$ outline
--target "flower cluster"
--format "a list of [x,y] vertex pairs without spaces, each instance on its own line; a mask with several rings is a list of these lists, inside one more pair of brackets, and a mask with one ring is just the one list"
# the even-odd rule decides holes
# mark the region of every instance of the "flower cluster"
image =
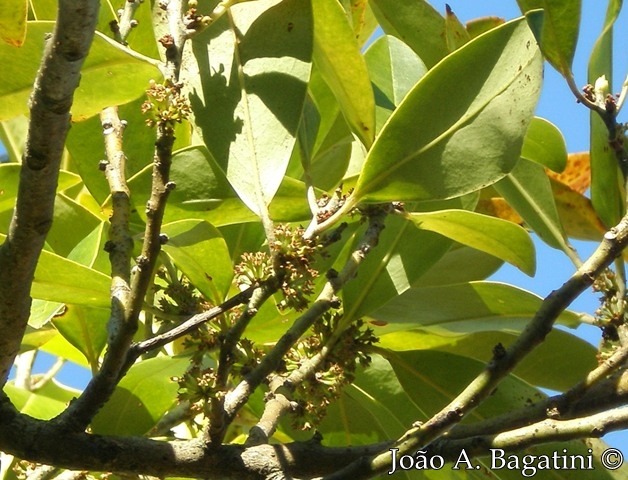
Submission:
[[610,270],[607,270],[597,277],[593,285],[594,290],[601,293],[600,306],[595,312],[596,322],[602,330],[602,342],[599,356],[601,361],[612,353],[616,345],[619,340],[618,327],[625,323],[626,298],[621,298],[617,286],[615,273]]
[[[344,330],[315,372],[304,380],[295,386],[293,398],[299,406],[298,414],[295,420],[296,426],[305,429],[313,428],[321,422],[325,415],[329,405],[340,396],[344,387],[355,380],[355,375],[358,365],[365,367],[370,364],[371,358],[366,352],[378,339],[370,328],[364,328],[363,320],[358,320]],[[322,346],[328,344],[342,317],[339,313],[326,313],[321,320],[313,327],[313,335],[301,341],[288,353],[285,364],[286,376],[296,369],[300,368],[320,351]]]
[[241,256],[241,261],[235,268],[235,281],[240,288],[257,285],[274,277],[278,282],[278,286],[284,297],[278,306],[283,309],[292,308],[300,312],[308,306],[308,296],[314,292],[314,280],[318,275],[318,271],[311,267],[316,252],[320,252],[321,246],[314,241],[303,237],[304,231],[302,227],[295,228],[285,225],[278,225],[274,231],[274,239],[269,246],[270,254],[264,252],[246,253]]
[[148,99],[141,105],[141,112],[150,116],[146,120],[146,124],[151,127],[156,125],[161,127],[172,128],[175,122],[180,123],[189,116],[191,111],[189,103],[186,97],[181,94],[182,84],[173,84],[167,81],[165,84],[160,84],[151,79],[149,89],[146,91]]

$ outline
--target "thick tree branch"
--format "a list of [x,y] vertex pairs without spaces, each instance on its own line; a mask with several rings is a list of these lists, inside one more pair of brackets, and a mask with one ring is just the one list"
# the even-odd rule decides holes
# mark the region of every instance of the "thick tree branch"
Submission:
[[74,92],[79,82],[81,68],[90,48],[94,33],[99,6],[98,0],[87,0],[79,2],[72,0],[60,0],[58,17],[52,37],[47,41],[42,62],[36,78],[30,101],[30,119],[28,135],[22,163],[16,205],[7,237],[0,250],[0,385],[4,385],[21,342],[30,313],[31,300],[30,291],[37,263],[53,218],[53,211],[59,169],[65,141],[70,124],[70,111]]

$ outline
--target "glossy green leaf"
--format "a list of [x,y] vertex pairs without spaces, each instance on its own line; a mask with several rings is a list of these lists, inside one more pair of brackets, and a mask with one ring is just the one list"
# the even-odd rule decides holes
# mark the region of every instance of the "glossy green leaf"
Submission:
[[4,386],[4,390],[7,395],[15,406],[21,413],[44,420],[49,420],[62,412],[70,401],[77,397],[80,392],[60,384],[54,380],[50,380],[40,389],[35,392],[31,392],[17,387],[11,382]]
[[312,14],[309,0],[289,0],[278,3],[266,0],[232,6],[229,12],[190,42],[191,50],[184,60],[182,78],[189,93],[194,118],[192,123],[243,202],[258,216],[267,217],[267,208],[279,188],[293,148],[306,94],[306,87],[310,74],[313,37]]
[[146,433],[156,424],[159,419],[176,401],[176,395],[179,385],[171,378],[183,374],[189,363],[189,359],[180,357],[158,357],[142,361],[134,365],[119,383],[110,400],[96,416],[91,424],[92,430],[95,434],[118,435],[142,435]]
[[312,2],[314,18],[314,60],[323,77],[337,98],[340,107],[353,131],[367,148],[371,146],[375,133],[375,104],[366,66],[353,30],[349,24],[347,16],[337,0],[317,0]]
[[[473,248],[468,247],[461,245],[455,245],[422,276],[413,284],[413,287],[435,286],[469,282],[471,281],[482,280],[494,273],[502,266],[504,262],[496,257]],[[464,264],[464,268],[459,267]]]
[[374,0],[370,3],[377,19],[386,34],[395,36],[412,48],[419,56],[428,68],[432,67],[449,53],[445,38],[445,20],[427,1],[421,0],[402,2],[395,0]]
[[[623,176],[618,165],[616,154],[608,144],[609,133],[607,127],[597,113],[592,111],[590,115],[590,148],[591,170],[591,200],[596,211],[603,222],[609,227],[615,225],[623,215],[626,194],[623,190]],[[619,15],[623,3],[622,0],[609,0],[603,29],[594,46],[589,59],[588,70],[588,81],[591,85],[595,85],[598,78],[605,76],[610,85],[608,93],[612,95],[613,75],[613,35],[614,25]]]
[[521,157],[538,163],[556,172],[562,172],[565,168],[567,161],[567,149],[563,135],[557,127],[545,119],[538,117],[534,117],[529,126],[522,146]]
[[111,271],[111,265],[108,254],[105,250],[105,245],[109,238],[109,223],[104,221],[99,224],[78,243],[68,255],[67,258],[98,271],[109,275]]
[[432,231],[452,239],[460,243],[493,255],[514,265],[529,275],[533,275],[535,271],[535,255],[533,243],[530,237],[524,229],[508,221],[464,210],[443,210],[431,212],[416,212],[408,214],[408,218],[416,224],[420,229]]
[[225,242],[219,231],[207,222],[193,219],[189,219],[163,225],[162,232],[168,236],[168,241],[162,248],[173,260],[177,266],[189,279],[192,284],[207,298],[218,304],[223,301],[231,283],[232,275],[232,266],[229,251]]
[[41,328],[51,320],[56,315],[63,310],[64,306],[63,304],[56,302],[51,302],[37,299],[33,299],[31,306],[28,324],[31,328],[37,329]]
[[[97,33],[94,39],[88,56],[82,68],[80,84],[75,92],[72,113],[74,120],[82,120],[94,115],[106,106],[126,103],[142,95],[151,79],[160,80],[161,74],[155,62],[120,45]],[[27,112],[27,103],[43,52],[45,38],[53,29],[54,23],[43,21],[41,22],[29,22],[26,39],[23,47],[19,49],[0,43],[0,60],[6,67],[4,73],[5,80],[0,84],[0,100],[3,105],[0,115],[1,121]]]
[[464,25],[459,20],[451,8],[446,3],[445,28],[445,34],[447,46],[449,51],[452,52],[468,42],[471,38]]
[[26,35],[26,24],[28,8],[28,0],[4,0],[0,14],[0,39],[13,47],[22,47]]
[[516,0],[523,14],[535,9],[543,9],[544,13],[541,35],[539,41],[542,52],[551,65],[565,76],[571,76],[571,67],[578,39],[581,9],[581,0]]
[[[90,306],[95,307],[110,307],[110,278],[106,275],[48,251],[43,251],[35,273],[35,277],[31,291],[31,297],[55,302]],[[0,241],[4,241],[5,236],[0,234]]]
[[[596,364],[597,350],[592,345],[570,333],[554,328],[539,346],[516,367],[514,374],[530,384],[557,391],[565,391],[580,381]],[[384,348],[397,351],[416,350],[437,350],[475,359],[487,363],[492,359],[494,346],[500,343],[504,346],[512,344],[520,334],[520,330],[515,331],[495,330],[461,333],[444,330],[439,330],[438,327],[395,332],[381,336],[378,345]],[[553,368],[546,368],[549,364]],[[558,376],[555,372],[562,372]]]
[[[381,233],[377,247],[372,249],[360,267],[358,276],[342,289],[345,318],[358,318],[371,312],[405,291],[443,255],[451,245],[449,241],[431,232],[416,229],[411,222],[403,218],[393,217],[386,221],[387,228]],[[349,245],[360,241],[364,230],[359,228]],[[337,269],[343,266],[338,264]]]
[[570,250],[558,213],[554,199],[550,182],[542,166],[522,158],[513,171],[494,185],[495,189],[524,220],[529,227],[544,241],[549,245],[566,252]]
[[[534,294],[507,284],[480,281],[461,284],[430,287],[412,288],[392,300],[371,314],[379,326],[375,333],[379,335],[392,331],[430,326],[436,328],[441,332],[466,333],[474,333],[482,331],[495,331],[518,332],[528,324],[541,306],[542,300]],[[580,316],[570,311],[565,311],[558,316],[558,322],[564,325],[574,327],[580,324]]]
[[86,208],[70,198],[62,194],[58,194],[55,200],[54,218],[52,226],[45,240],[56,253],[62,256],[67,256],[71,250],[103,221]]
[[519,18],[478,37],[454,52],[425,75],[412,90],[390,118],[369,153],[354,191],[355,199],[365,201],[418,200],[456,197],[479,189],[500,179],[512,169],[519,157],[523,139],[540,91],[542,59],[525,21]]
[[84,355],[88,364],[94,372],[98,369],[100,356],[107,342],[107,323],[110,316],[110,310],[104,308],[100,309],[87,306],[71,305],[65,305],[52,320],[54,326],[68,342]]
[[405,44],[393,36],[382,36],[370,45],[364,55],[375,94],[376,108],[377,131],[379,132],[394,110],[400,104],[407,94],[422,76],[426,73],[427,69],[419,56]]

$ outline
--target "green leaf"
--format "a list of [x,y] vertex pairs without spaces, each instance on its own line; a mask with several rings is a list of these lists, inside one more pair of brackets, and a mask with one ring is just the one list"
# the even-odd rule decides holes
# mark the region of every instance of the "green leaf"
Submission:
[[[97,33],[81,71],[81,81],[75,93],[72,108],[73,121],[82,120],[94,115],[107,106],[126,103],[142,95],[148,85],[150,79],[160,80],[161,74],[154,61],[140,55]],[[45,37],[54,29],[54,23],[45,21],[39,22],[28,22],[28,30],[23,47],[19,49],[0,43],[0,61],[5,65],[4,80],[0,85],[0,100],[3,105],[0,115],[0,121],[27,113],[28,100],[43,52]]]
[[432,212],[409,213],[407,217],[421,229],[435,232],[461,243],[493,255],[514,265],[527,274],[532,276],[535,271],[535,259],[534,246],[530,237],[524,229],[519,226],[508,221],[464,210],[444,210]]
[[[596,211],[603,222],[609,227],[617,224],[623,215],[625,192],[623,192],[623,176],[620,170],[615,152],[608,145],[609,132],[599,115],[592,111],[590,115],[590,149],[591,171],[591,200]],[[613,78],[613,28],[622,7],[622,0],[609,0],[603,29],[594,46],[589,59],[588,70],[588,82],[594,86],[598,77],[605,76],[611,87]],[[612,89],[607,93],[612,93]]]
[[351,153],[352,143],[356,141],[339,107],[335,96],[323,79],[319,71],[315,67],[308,88],[309,89],[298,134],[298,144],[294,150],[286,174],[292,177],[305,180],[305,171],[308,171],[313,186],[326,190],[336,187],[341,181],[347,169]]
[[413,49],[419,56],[428,68],[432,67],[449,53],[445,39],[445,19],[427,2],[423,0],[417,0],[409,2],[400,2],[396,0],[374,0],[370,2],[374,13],[385,33],[397,37]]
[[181,357],[158,357],[142,361],[134,365],[119,383],[110,400],[96,416],[91,425],[93,433],[104,435],[141,435],[146,434],[175,402],[178,385],[171,377],[182,375],[189,363],[189,359]]
[[[413,285],[413,287],[420,287],[446,285],[458,283],[464,283],[477,280],[482,280],[488,277],[494,273],[503,265],[503,261],[492,255],[483,252],[476,249],[461,245],[455,245],[422,276]],[[464,268],[459,267],[464,264]]]
[[[514,371],[515,375],[533,385],[558,391],[565,391],[580,381],[596,364],[597,350],[592,345],[570,333],[554,328],[546,337],[543,343],[536,348],[532,353],[524,358]],[[434,350],[447,352],[487,363],[492,359],[494,346],[500,343],[505,346],[512,344],[520,334],[520,330],[514,332],[508,329],[462,333],[434,328],[395,332],[381,336],[378,345],[384,348],[396,351],[417,350]],[[549,364],[553,368],[545,368]]]
[[539,42],[542,52],[551,65],[559,71],[562,75],[567,77],[571,76],[571,68],[578,38],[581,9],[581,0],[516,0],[522,12],[526,13],[536,9],[543,9],[544,13]]
[[382,36],[370,45],[364,55],[375,94],[376,108],[377,130],[379,132],[394,110],[402,101],[410,90],[428,70],[418,55],[405,44],[393,36]]
[[110,314],[110,310],[106,309],[92,308],[88,306],[70,305],[66,305],[52,319],[53,325],[66,340],[85,356],[86,360],[93,372],[97,372],[99,365],[99,358],[107,342],[107,324]]
[[83,305],[97,307],[110,307],[110,278],[104,274],[47,251],[43,251],[35,273],[35,277],[31,291],[31,295],[35,298],[63,303]]
[[80,392],[60,384],[56,380],[51,380],[35,392],[31,392],[21,388],[16,387],[12,382],[7,383],[3,389],[11,401],[21,413],[43,420],[49,420],[62,412],[70,401],[77,397]]
[[[411,222],[403,218],[395,217],[387,219],[385,230],[381,233],[377,247],[371,250],[360,267],[358,276],[346,285],[342,291],[344,302],[345,318],[358,318],[371,312],[405,291],[447,251],[451,244],[439,235],[414,228]],[[360,241],[363,228],[357,230],[352,241],[348,241],[348,246]],[[341,255],[341,264],[345,261]]]
[[538,117],[534,117],[529,126],[522,146],[521,157],[538,163],[556,172],[562,172],[565,168],[567,161],[567,149],[563,135],[557,127],[545,119]]
[[22,47],[26,34],[26,24],[28,8],[28,0],[4,0],[2,8],[0,11],[0,39],[10,45],[16,47]]
[[[542,300],[534,294],[510,285],[493,282],[478,281],[461,284],[430,287],[412,288],[376,310],[370,316],[377,320],[377,325],[382,325],[374,332],[379,335],[394,331],[416,328],[434,327],[437,332],[452,332],[457,334],[490,331],[520,332],[534,316],[542,304]],[[575,327],[580,324],[579,314],[564,310],[558,317],[558,322],[571,327]]]
[[193,115],[192,124],[242,200],[257,216],[266,217],[268,206],[279,187],[287,167],[294,144],[306,94],[306,88],[311,66],[313,34],[311,6],[308,0],[289,0],[278,3],[266,0],[232,6],[228,13],[190,42],[192,50],[182,65],[182,78],[189,92]]
[[425,75],[412,90],[390,118],[369,153],[354,192],[357,201],[417,200],[451,198],[477,190],[500,179],[512,169],[519,157],[524,136],[537,101],[540,89],[542,60],[526,22],[519,18],[478,37],[454,52]]
[[[8,163],[4,164],[0,164],[0,198],[0,232],[7,232],[11,215],[13,211],[18,190],[21,165],[16,163]],[[58,190],[60,191],[71,187],[80,183],[80,177],[74,174],[65,171],[61,171],[58,180]]]
[[205,221],[193,219],[188,219],[163,225],[162,232],[169,236],[168,241],[162,248],[173,260],[176,265],[189,278],[191,283],[207,298],[212,300],[216,303],[221,303],[230,287],[232,276],[232,264],[228,248],[220,232],[214,227]]
[[354,33],[348,21],[347,15],[337,0],[317,0],[312,3],[314,19],[314,60],[323,77],[335,95],[341,110],[353,131],[367,148],[372,145],[375,133],[375,104],[366,66]]
[[557,210],[550,182],[542,166],[522,158],[513,171],[494,185],[495,189],[524,220],[529,227],[545,242],[552,247],[571,253],[572,251],[568,244]]
[[467,43],[471,38],[464,25],[459,20],[451,8],[446,3],[445,28],[445,33],[447,46],[449,51],[452,52]]

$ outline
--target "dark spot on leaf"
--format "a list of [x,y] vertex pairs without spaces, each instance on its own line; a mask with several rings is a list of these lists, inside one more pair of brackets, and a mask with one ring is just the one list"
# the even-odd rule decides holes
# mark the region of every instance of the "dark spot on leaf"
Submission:
[[376,320],[372,320],[368,322],[373,325],[382,327],[388,325],[388,322],[384,321]]
[[293,22],[289,22],[287,25],[287,31],[290,32],[293,30],[294,26]]

